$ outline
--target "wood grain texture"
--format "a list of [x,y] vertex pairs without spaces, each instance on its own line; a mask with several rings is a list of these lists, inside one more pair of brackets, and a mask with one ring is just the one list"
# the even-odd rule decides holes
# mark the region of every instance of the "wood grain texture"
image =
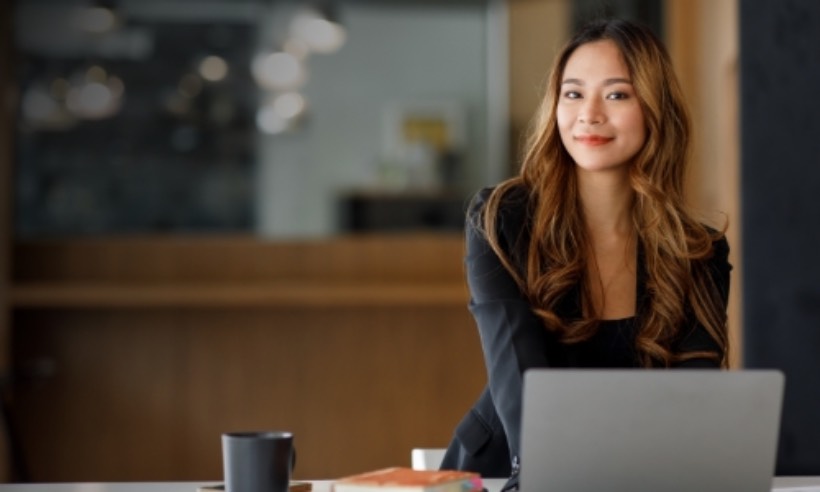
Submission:
[[463,237],[460,233],[396,234],[381,235],[356,235],[310,240],[267,241],[251,236],[131,236],[22,241],[15,244],[13,253],[15,258],[14,277],[16,283],[41,282],[68,282],[165,283],[170,282],[201,283],[212,282],[241,284],[273,280],[318,280],[322,282],[351,281],[421,282],[462,278]]
[[738,67],[739,63],[738,4],[736,0],[713,2],[705,0],[671,0],[666,3],[666,18],[667,44],[685,95],[689,103],[693,122],[693,148],[687,194],[696,210],[703,211],[707,221],[719,227],[728,222],[727,238],[731,248],[729,260],[734,266],[728,307],[731,368],[742,367],[742,252],[740,173],[740,128]]
[[220,434],[229,430],[284,429],[294,431],[298,450],[297,478],[332,478],[384,466],[409,465],[412,447],[445,447],[457,422],[483,388],[485,374],[478,336],[466,307],[467,295],[462,272],[462,240],[456,236],[406,236],[337,238],[303,243],[270,243],[250,238],[109,238],[18,243],[14,291],[14,352],[16,363],[38,377],[18,386],[15,407],[35,481],[216,480],[221,478]]
[[465,282],[395,283],[381,283],[371,282],[364,284],[338,282],[330,286],[315,280],[310,282],[299,281],[258,283],[251,285],[236,285],[202,284],[180,285],[169,284],[161,285],[83,284],[30,284],[12,287],[10,302],[17,309],[49,308],[142,308],[147,309],[167,307],[213,309],[234,307],[299,307],[303,308],[338,307],[356,307],[465,306],[469,298]]
[[465,309],[444,308],[409,309],[232,310],[147,310],[17,312],[15,352],[23,365],[47,357],[55,367],[52,377],[25,386],[18,395],[17,409],[35,479],[46,481],[86,481],[220,479],[220,432],[261,429],[293,430],[298,450],[297,478],[331,478],[379,467],[409,464],[411,447],[444,447],[460,417],[479,393],[485,378],[478,339]]

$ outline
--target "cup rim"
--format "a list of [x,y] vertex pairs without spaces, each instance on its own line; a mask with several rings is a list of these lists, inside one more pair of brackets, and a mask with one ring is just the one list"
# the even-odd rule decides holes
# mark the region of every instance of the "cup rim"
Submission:
[[291,438],[293,437],[293,433],[289,431],[234,431],[230,432],[226,432],[222,434],[224,438],[239,439],[278,439]]

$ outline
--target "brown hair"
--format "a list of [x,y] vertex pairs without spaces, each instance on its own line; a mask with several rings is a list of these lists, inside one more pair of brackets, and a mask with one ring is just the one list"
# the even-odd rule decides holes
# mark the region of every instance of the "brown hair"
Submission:
[[[628,21],[610,20],[590,24],[569,41],[555,59],[543,101],[531,125],[519,175],[500,183],[491,194],[483,210],[482,227],[491,246],[515,279],[548,329],[557,333],[566,344],[588,340],[596,332],[599,322],[594,315],[572,320],[563,320],[554,312],[560,301],[577,285],[582,285],[581,303],[586,313],[592,312],[589,292],[585,280],[588,239],[578,199],[575,165],[561,142],[556,120],[556,108],[565,65],[572,54],[581,44],[610,39],[618,47],[628,68],[644,117],[647,133],[646,141],[630,166],[630,180],[635,196],[632,213],[634,227],[642,249],[647,277],[647,305],[638,330],[636,348],[643,366],[662,365],[699,357],[718,358],[724,368],[728,363],[728,344],[725,306],[705,262],[713,253],[713,243],[724,235],[708,228],[695,219],[684,202],[684,179],[689,155],[690,121],[681,90],[665,47],[647,28]],[[499,208],[505,195],[515,188],[524,188],[528,196],[530,237],[523,269],[514,268],[513,262],[500,246],[496,229]],[[671,353],[672,342],[681,335],[687,313],[693,313],[721,349],[721,355],[709,352]]]

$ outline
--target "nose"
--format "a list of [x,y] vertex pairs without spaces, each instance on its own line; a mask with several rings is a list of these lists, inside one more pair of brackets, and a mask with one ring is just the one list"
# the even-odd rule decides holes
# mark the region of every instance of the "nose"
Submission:
[[589,98],[584,101],[578,113],[578,122],[589,125],[595,125],[603,123],[605,120],[605,114],[603,110],[602,103],[596,98]]

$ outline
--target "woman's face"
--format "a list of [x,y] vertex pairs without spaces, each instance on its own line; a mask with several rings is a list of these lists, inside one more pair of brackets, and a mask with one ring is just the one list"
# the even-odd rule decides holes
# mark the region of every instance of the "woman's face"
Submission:
[[632,84],[628,68],[617,46],[610,39],[580,45],[572,54],[565,65],[556,112],[557,121],[562,142],[568,152],[578,166],[586,171],[602,171],[625,170],[646,141],[646,130],[643,114]]

